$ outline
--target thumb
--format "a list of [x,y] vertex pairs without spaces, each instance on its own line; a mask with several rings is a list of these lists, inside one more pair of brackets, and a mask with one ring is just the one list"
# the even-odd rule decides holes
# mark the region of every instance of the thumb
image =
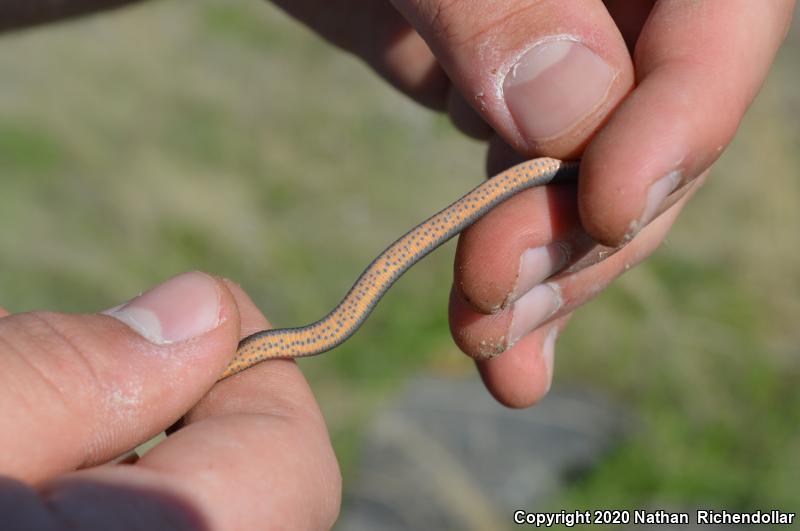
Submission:
[[0,473],[34,483],[59,472],[105,462],[146,440],[174,422],[201,398],[221,374],[239,339],[239,314],[232,295],[221,281],[202,273],[192,272],[175,277],[127,303],[102,314],[76,315],[39,312],[11,315],[0,320]]
[[580,0],[568,2],[557,0],[486,2],[479,0],[391,0],[397,8],[424,38],[446,72],[464,98],[514,150],[529,156],[540,154],[562,158],[573,158],[633,85],[633,67],[624,40],[601,0]]

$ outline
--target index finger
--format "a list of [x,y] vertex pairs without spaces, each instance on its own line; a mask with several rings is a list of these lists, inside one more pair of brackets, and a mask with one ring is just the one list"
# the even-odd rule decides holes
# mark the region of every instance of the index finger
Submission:
[[634,58],[637,75],[637,86],[588,146],[582,159],[579,193],[579,206],[582,223],[594,238],[608,245],[615,245],[633,236],[659,212],[667,195],[705,170],[715,161],[732,138],[745,112],[761,85],[777,50],[788,29],[794,2],[786,0],[751,2],[747,0],[685,2],[680,0],[664,0],[656,4],[639,37]]

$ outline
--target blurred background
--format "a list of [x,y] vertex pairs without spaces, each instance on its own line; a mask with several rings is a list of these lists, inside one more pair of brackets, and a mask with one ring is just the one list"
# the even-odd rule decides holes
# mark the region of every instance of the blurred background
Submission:
[[[0,36],[0,304],[15,312],[44,308],[87,313],[110,307],[177,273],[195,268],[238,280],[276,326],[302,325],[327,313],[376,253],[401,233],[482,179],[484,147],[457,134],[445,118],[421,109],[382,82],[358,61],[336,50],[266,3],[198,0],[191,2],[155,2],[73,22]],[[602,396],[633,421],[591,465],[568,475],[540,501],[519,500],[527,509],[562,509],[714,506],[737,510],[800,509],[800,444],[800,182],[798,178],[800,135],[800,34],[795,27],[734,142],[724,154],[707,185],[687,207],[662,248],[647,263],[629,272],[575,317],[557,345],[555,389],[578,389]],[[423,381],[476,382],[472,363],[458,352],[450,340],[446,314],[454,245],[450,244],[410,271],[386,297],[362,330],[341,349],[301,363],[324,410],[343,471],[347,498],[340,527],[346,529],[350,510],[357,511],[364,456],[377,419]],[[487,403],[486,412],[526,416]]]

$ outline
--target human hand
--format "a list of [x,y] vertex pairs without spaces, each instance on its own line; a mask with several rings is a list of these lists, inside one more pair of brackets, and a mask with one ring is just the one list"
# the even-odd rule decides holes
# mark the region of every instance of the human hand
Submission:
[[327,38],[358,55],[402,91],[429,107],[447,111],[455,125],[469,135],[489,140],[488,170],[491,175],[526,157],[582,158],[578,187],[556,186],[521,193],[490,213],[462,235],[457,252],[450,313],[452,333],[460,348],[475,359],[488,389],[504,404],[520,407],[536,402],[550,387],[555,339],[573,310],[603,290],[616,277],[648,256],[661,242],[690,194],[700,186],[702,176],[731,140],[748,105],[760,87],[791,20],[794,1],[751,2],[747,0],[631,2],[626,0],[540,1],[360,0],[273,0]]
[[[306,381],[293,361],[279,360],[261,364],[215,385],[241,338],[270,325],[238,285],[197,272],[180,275],[105,315],[70,315],[45,312],[11,315],[0,309],[0,518],[4,529],[203,529],[324,528],[332,526],[340,506],[340,475],[323,419]],[[180,428],[133,464],[104,464],[174,424],[181,417]]]

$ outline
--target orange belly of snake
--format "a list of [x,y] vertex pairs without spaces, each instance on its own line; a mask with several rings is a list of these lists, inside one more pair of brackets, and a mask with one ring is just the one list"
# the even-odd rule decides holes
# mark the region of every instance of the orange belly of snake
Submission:
[[319,354],[335,348],[349,338],[363,323],[388,289],[414,264],[472,224],[500,203],[526,189],[574,177],[577,173],[577,162],[564,162],[550,158],[538,158],[517,165],[487,180],[450,205],[421,223],[391,244],[366,268],[340,303],[327,315],[314,323],[299,327],[264,330],[248,336],[240,342],[235,356],[229,364],[220,379],[231,376],[265,360],[283,358],[295,358]]

